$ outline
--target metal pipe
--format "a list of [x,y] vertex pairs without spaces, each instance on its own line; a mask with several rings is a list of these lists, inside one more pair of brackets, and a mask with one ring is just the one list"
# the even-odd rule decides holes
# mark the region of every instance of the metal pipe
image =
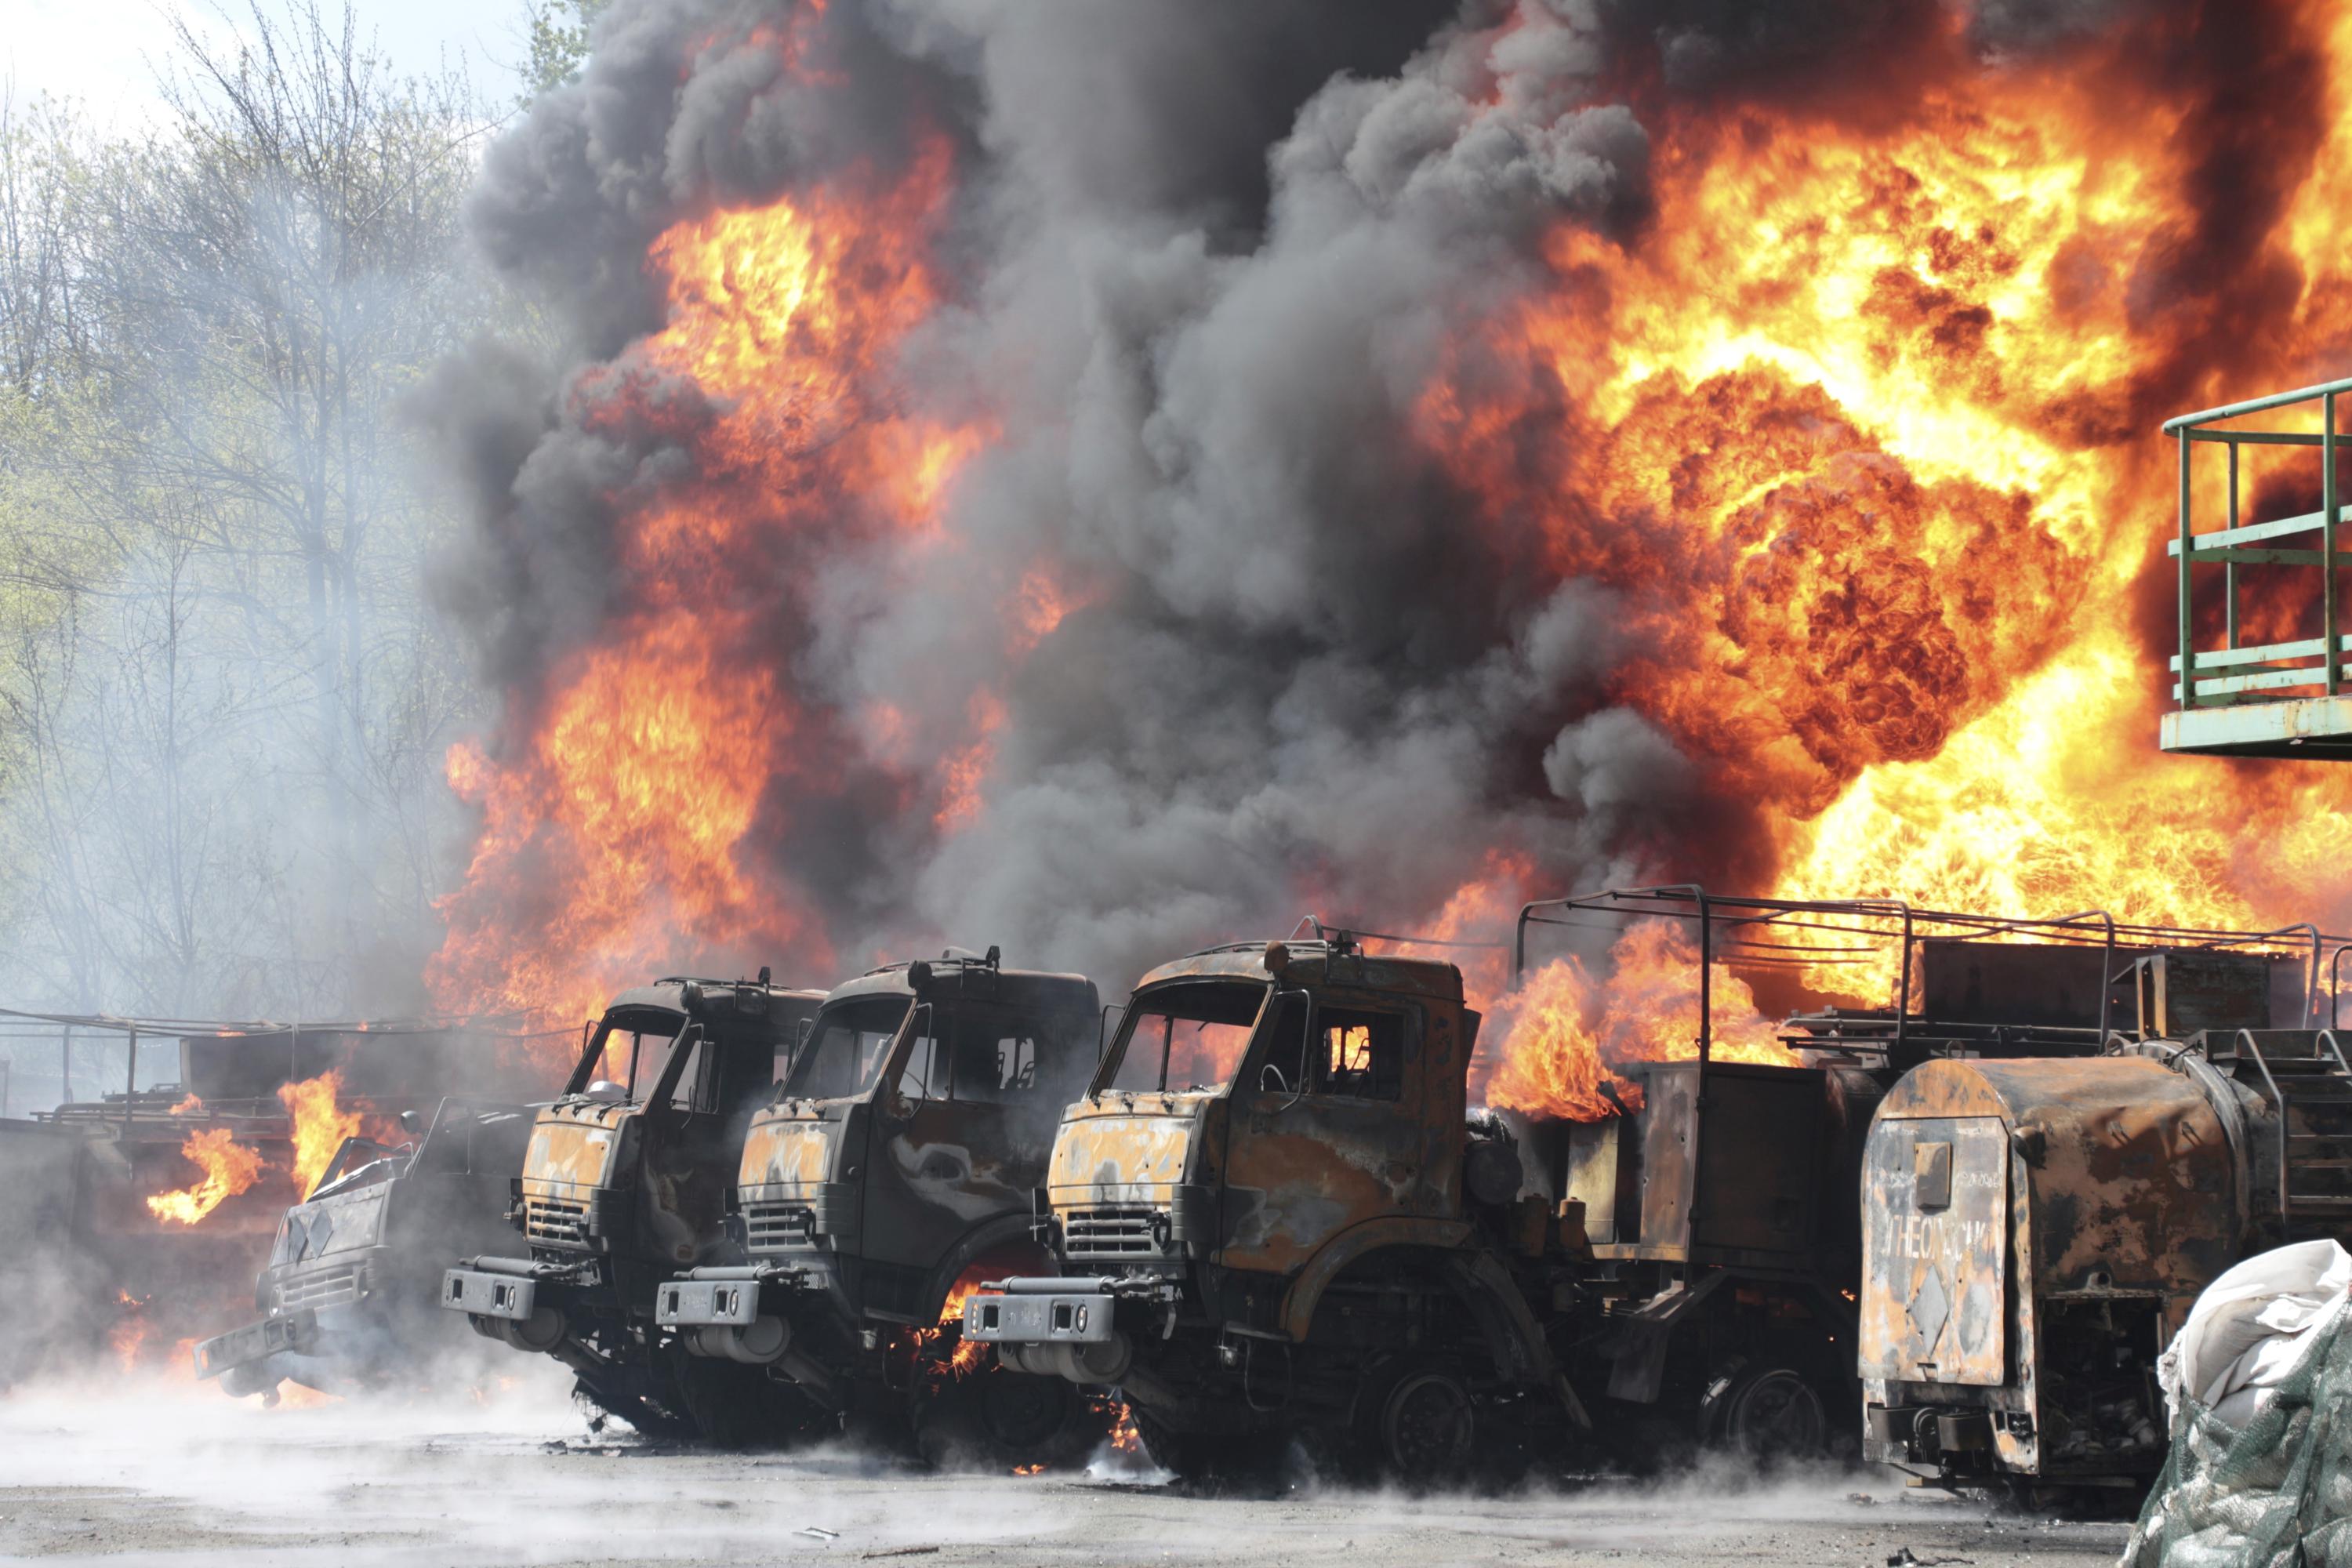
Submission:
[[1905,1040],[1908,1012],[1913,956],[1913,911],[1906,900],[1902,907],[1902,950],[1900,964],[1899,992],[1895,1001],[1895,1029],[1893,1045],[1898,1051]]
[[[2233,650],[2242,647],[2239,618],[2238,564],[2232,555],[2225,563],[2226,619],[2227,647]],[[2234,441],[2228,444],[2228,527],[2234,531],[2240,524],[2239,469],[2239,446]]]
[[2324,398],[2322,534],[2324,655],[2325,689],[2331,697],[2339,693],[2342,651],[2337,626],[2336,531],[2339,521],[2336,458],[2336,393],[2330,390]]
[[2179,545],[2177,623],[2179,668],[2179,705],[2184,710],[2197,705],[2191,619],[2191,574],[2193,542],[2191,531],[2191,446],[2185,434],[2179,438],[2178,521]]
[[1710,1026],[1712,933],[1707,895],[1701,889],[1696,893],[1700,927],[1699,1028],[1697,1041],[1700,1068],[1697,1095],[1703,1104],[1705,1096],[1705,1072],[1711,1054],[1711,1029]]
[[127,1076],[124,1115],[124,1141],[126,1144],[130,1142],[132,1129],[132,1119],[136,1095],[137,1055],[139,1039],[138,1031],[134,1026],[129,1033],[127,1057]]
[[72,1102],[71,1079],[71,1057],[73,1025],[64,1025],[60,1045],[61,1090],[60,1106]]
[[2352,377],[2177,416],[2165,422],[2161,428],[2164,435],[2175,434],[2188,427],[2265,411],[2323,396],[2352,390]]
[[2281,1224],[2284,1228],[2289,1220],[2288,1128],[2287,1101],[2261,1051],[2251,1030],[2242,1029],[2237,1032],[2237,1038],[2254,1059],[2268,1089],[2274,1111],[2275,1131],[2278,1148],[2278,1195]]

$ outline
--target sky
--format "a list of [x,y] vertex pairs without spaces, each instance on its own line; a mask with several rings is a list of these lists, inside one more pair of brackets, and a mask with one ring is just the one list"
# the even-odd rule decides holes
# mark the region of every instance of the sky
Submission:
[[[289,10],[288,0],[0,0],[0,84],[21,102],[45,93],[78,102],[90,121],[106,129],[129,130],[156,111],[155,70],[173,53],[173,16],[184,15],[202,32],[223,39],[254,31],[253,8],[282,22]],[[520,93],[527,24],[524,0],[352,0],[361,37],[370,37],[402,76],[436,73],[444,60],[465,70],[484,95],[503,109]],[[341,0],[320,0],[320,9],[332,18]]]

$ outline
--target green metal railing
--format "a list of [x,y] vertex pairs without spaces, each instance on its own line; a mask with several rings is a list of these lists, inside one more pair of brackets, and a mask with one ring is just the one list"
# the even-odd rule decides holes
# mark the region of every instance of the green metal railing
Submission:
[[[2352,640],[2339,632],[2340,610],[2336,574],[2340,559],[2334,529],[2352,510],[2339,506],[2336,458],[2339,438],[2337,397],[2352,391],[2351,378],[2175,417],[2161,427],[2179,443],[2179,536],[2168,547],[2177,560],[2179,652],[2169,664],[2176,676],[2173,695],[2184,710],[2307,696],[2315,689],[2337,695],[2347,672],[2343,658]],[[2320,637],[2249,647],[2241,641],[2239,568],[2256,565],[2313,565],[2321,568]],[[2315,512],[2248,522],[2241,514],[2241,447],[2245,446],[2310,447],[2319,448],[2321,508]],[[2223,445],[2228,456],[2228,527],[2203,533],[2192,532],[2192,452],[2199,443]],[[2226,647],[2200,651],[2194,647],[2191,603],[2194,567],[2222,564],[2226,598]],[[2320,405],[2321,428],[2317,431],[2217,428],[2248,416],[2312,404]],[[2320,548],[2281,548],[2273,541],[2316,530]]]

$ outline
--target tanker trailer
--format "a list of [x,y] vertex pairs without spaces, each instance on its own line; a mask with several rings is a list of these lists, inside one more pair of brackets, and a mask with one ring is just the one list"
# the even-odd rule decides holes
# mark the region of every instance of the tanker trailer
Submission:
[[2352,1072],[2329,1030],[2236,1029],[2129,1044],[2087,1059],[1931,1060],[1904,1076],[1883,1100],[1865,1150],[1860,1352],[1867,1458],[1912,1468],[1937,1484],[1989,1489],[2106,1489],[2134,1496],[2161,1467],[2167,1441],[2157,1363],[2203,1288],[2238,1259],[2288,1240],[2341,1233],[2352,1207]]

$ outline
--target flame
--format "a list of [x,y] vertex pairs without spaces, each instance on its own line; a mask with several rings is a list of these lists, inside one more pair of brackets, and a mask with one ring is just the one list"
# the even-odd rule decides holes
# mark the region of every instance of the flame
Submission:
[[[2133,633],[2129,586],[2158,563],[2175,470],[2153,426],[2166,413],[2307,380],[2306,346],[2342,340],[2352,321],[2345,258],[2313,237],[2333,228],[2333,180],[2295,187],[2275,235],[2244,234],[2249,268],[2273,246],[2293,250],[2302,286],[2260,320],[2260,336],[2192,370],[2174,367],[2175,334],[2199,323],[2135,299],[2134,284],[2181,244],[2196,169],[2176,126],[2185,110],[2101,60],[1952,72],[1894,127],[1847,131],[1793,109],[1664,110],[1658,121],[1654,221],[1628,241],[1563,226],[1547,249],[1552,284],[1496,326],[1486,347],[1538,366],[1574,399],[1559,472],[1538,491],[1500,479],[1527,468],[1496,461],[1511,409],[1435,396],[1424,413],[1433,440],[1489,505],[1539,514],[1558,570],[1622,586],[1651,646],[1616,693],[1758,805],[1785,896],[1887,896],[2016,916],[2104,906],[2124,919],[2235,926],[2306,918],[2312,887],[2343,907],[2344,773],[2155,756],[2150,698],[2161,670]],[[2352,27],[2300,28],[2340,77],[2352,60]]]
[[[886,374],[901,340],[932,313],[941,295],[923,252],[947,200],[950,147],[936,137],[896,184],[878,187],[865,170],[760,208],[717,212],[677,224],[653,244],[646,265],[667,287],[667,325],[576,384],[570,416],[588,438],[683,444],[695,455],[690,473],[614,491],[619,568],[633,588],[594,642],[558,662],[541,690],[512,694],[504,728],[488,743],[453,747],[446,765],[451,786],[482,814],[464,886],[442,903],[449,931],[427,975],[445,1005],[574,1017],[685,948],[793,953],[814,970],[832,958],[805,897],[758,852],[792,832],[791,812],[918,786],[866,773],[866,754],[845,715],[810,707],[778,679],[777,638],[796,637],[814,562],[931,530],[946,489],[988,432],[926,421],[898,410]],[[928,754],[955,757],[940,777],[942,830],[969,816],[986,762],[982,723],[967,734],[923,737]]]
[[142,1314],[148,1300],[132,1297],[127,1290],[118,1289],[115,1302],[123,1311],[108,1330],[109,1343],[121,1372],[130,1373],[137,1370],[142,1348],[153,1326]]
[[191,1090],[184,1098],[170,1108],[169,1114],[176,1117],[203,1113],[205,1108],[201,1099]]
[[258,1179],[264,1165],[260,1152],[236,1142],[231,1129],[217,1128],[192,1132],[182,1144],[182,1154],[204,1173],[202,1180],[186,1189],[147,1196],[147,1206],[160,1219],[192,1227],[226,1199],[249,1190]]
[[1114,1452],[1128,1455],[1139,1455],[1143,1449],[1140,1437],[1130,1405],[1121,1401],[1108,1439]]
[[296,1191],[307,1197],[346,1139],[361,1135],[364,1119],[360,1112],[338,1108],[341,1081],[340,1069],[331,1069],[314,1079],[281,1086],[277,1092],[290,1116]]
[[[2352,268],[2336,238],[2352,165],[2352,20],[2315,2],[2266,10],[2222,79],[2150,66],[2167,49],[2199,56],[2236,20],[2228,7],[2156,13],[2079,47],[1984,68],[1966,48],[1967,6],[1948,7],[1945,35],[1886,70],[1921,72],[1896,114],[1845,120],[1832,93],[1731,107],[1696,94],[1647,105],[1654,216],[1633,231],[1565,223],[1547,239],[1543,284],[1458,344],[1461,372],[1429,389],[1418,428],[1499,538],[1536,518],[1553,573],[1615,590],[1634,658],[1604,694],[1664,731],[1725,807],[1716,842],[1650,844],[1634,880],[1701,880],[1798,899],[1885,897],[2013,917],[2105,909],[2123,921],[2254,929],[2352,915],[2352,771],[2158,754],[2154,743],[2168,647],[2144,611],[2170,602],[2161,543],[2173,526],[2174,450],[2156,432],[2164,416],[2346,374]],[[1604,1114],[1615,989],[1648,986],[1622,963],[1606,978],[1565,963],[1532,977],[1496,1075],[1496,1102]],[[2248,132],[2233,95],[2257,76],[2294,104]],[[2210,521],[2225,507],[2220,461],[2201,468],[2196,505]],[[2216,195],[2221,164],[2271,172]]]
[[343,1396],[314,1389],[299,1384],[286,1381],[278,1386],[278,1398],[276,1408],[285,1410],[313,1409],[344,1403]]
[[[1523,988],[1500,1003],[1488,1026],[1500,1028],[1501,1045],[1483,1092],[1489,1106],[1588,1121],[1642,1108],[1641,1086],[1613,1070],[1632,1062],[1690,1060],[1697,1058],[1699,957],[1689,935],[1676,923],[1650,919],[1631,924],[1612,947],[1609,980],[1599,985],[1574,957],[1554,960],[1532,973]],[[1749,985],[1719,963],[1710,973],[1711,1060],[1802,1066],[1759,1009]]]

